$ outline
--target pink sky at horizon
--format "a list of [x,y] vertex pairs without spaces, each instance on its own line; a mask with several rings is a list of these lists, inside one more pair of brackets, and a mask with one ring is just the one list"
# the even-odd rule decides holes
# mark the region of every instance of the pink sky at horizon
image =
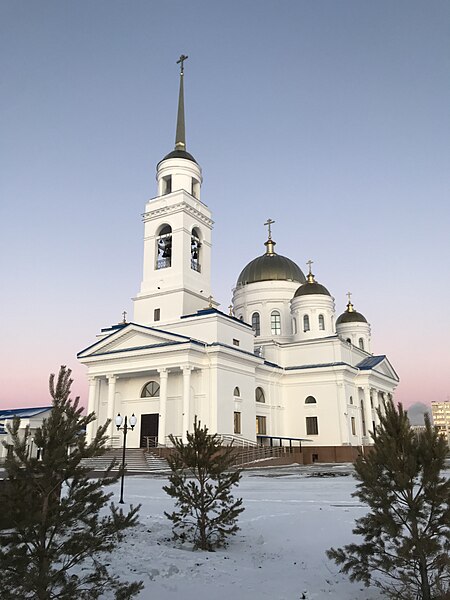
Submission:
[[[417,402],[446,401],[450,395],[449,311],[450,205],[450,112],[450,4],[439,0],[426,7],[420,0],[368,3],[352,0],[313,2],[288,0],[284,3],[231,0],[223,5],[195,0],[187,13],[181,0],[157,4],[138,0],[127,6],[117,0],[71,3],[4,1],[0,6],[0,52],[5,59],[0,98],[0,165],[0,270],[2,281],[3,342],[0,346],[0,408],[48,405],[48,376],[64,363],[73,370],[73,390],[86,404],[86,369],[77,363],[76,353],[93,343],[100,329],[120,321],[123,309],[132,315],[132,298],[139,288],[142,266],[143,230],[140,216],[147,200],[156,194],[154,175],[157,162],[173,147],[178,83],[177,56],[186,53],[187,146],[204,169],[203,198],[213,212],[213,291],[226,312],[239,271],[264,249],[266,218],[271,217],[278,252],[294,260],[305,272],[307,259],[313,259],[315,276],[335,297],[337,315],[344,310],[349,289],[356,308],[371,322],[373,354],[386,354],[401,379],[395,399],[408,406]],[[184,10],[181,21],[172,17]]]

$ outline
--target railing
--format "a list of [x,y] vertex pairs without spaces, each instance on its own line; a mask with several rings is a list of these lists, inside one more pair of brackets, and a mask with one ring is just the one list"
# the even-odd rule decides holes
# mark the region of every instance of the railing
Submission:
[[245,448],[257,447],[258,446],[257,442],[243,438],[239,436],[228,434],[219,434],[223,444],[226,445],[233,445],[234,447]]
[[143,440],[144,439],[146,443],[146,447],[147,451],[148,452],[150,448],[156,448],[158,445],[158,437],[156,436],[143,436]]

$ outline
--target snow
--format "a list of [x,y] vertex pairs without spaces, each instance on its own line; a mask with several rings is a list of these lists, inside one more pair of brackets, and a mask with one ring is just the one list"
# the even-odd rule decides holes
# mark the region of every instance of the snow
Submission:
[[[299,600],[303,598],[310,600],[330,598],[341,600],[380,600],[383,596],[375,587],[365,588],[363,584],[352,584],[325,555],[325,551],[332,546],[341,546],[351,541],[354,520],[364,514],[366,510],[351,494],[355,489],[355,481],[351,474],[351,466],[322,466],[263,469],[244,472],[239,487],[235,488],[235,496],[243,498],[245,509],[239,520],[241,531],[230,539],[229,547],[213,552],[192,551],[191,547],[177,546],[171,537],[171,523],[164,515],[164,511],[171,512],[174,501],[161,489],[168,479],[152,476],[127,476],[125,483],[125,501],[134,505],[141,503],[140,524],[128,533],[126,540],[109,559],[114,572],[125,580],[142,580],[146,588],[139,594],[139,600],[226,600]],[[118,501],[119,485],[113,486],[114,502]],[[334,475],[318,477],[321,472]]]

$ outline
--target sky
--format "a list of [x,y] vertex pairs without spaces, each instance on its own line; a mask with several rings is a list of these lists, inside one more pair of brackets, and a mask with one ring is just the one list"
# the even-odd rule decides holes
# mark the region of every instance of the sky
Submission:
[[372,352],[387,355],[401,379],[396,398],[406,404],[450,399],[449,308],[450,207],[450,3],[446,1],[386,0],[290,0],[166,1],[91,1],[3,0],[0,4],[0,311],[3,321],[0,349],[0,408],[49,404],[48,376],[63,364],[73,369],[73,391],[87,401],[86,369],[77,363],[76,353],[94,342],[101,328],[119,322],[124,309],[132,316],[132,298],[138,292],[142,275],[143,227],[141,217],[146,201],[156,195],[155,167],[174,144],[179,71],[175,61],[184,52],[187,147],[203,168],[202,199],[214,212],[212,294],[226,312],[232,289],[243,266],[264,251],[266,218],[274,218],[273,232],[277,252],[294,260],[305,272],[307,259],[313,259],[315,278],[332,292],[338,315],[345,309],[347,290],[372,327]]

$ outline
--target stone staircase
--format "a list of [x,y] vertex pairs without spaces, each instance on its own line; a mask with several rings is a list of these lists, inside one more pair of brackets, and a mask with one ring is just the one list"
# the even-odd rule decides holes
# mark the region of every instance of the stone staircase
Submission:
[[[147,452],[143,449],[135,449],[131,448],[126,450],[126,471],[129,473],[141,473],[166,472],[170,471],[167,461],[150,452]],[[117,462],[114,470],[118,470],[122,462],[122,448],[114,448],[106,451],[102,456],[89,459],[85,459],[82,463],[93,471],[105,471],[113,459]]]

